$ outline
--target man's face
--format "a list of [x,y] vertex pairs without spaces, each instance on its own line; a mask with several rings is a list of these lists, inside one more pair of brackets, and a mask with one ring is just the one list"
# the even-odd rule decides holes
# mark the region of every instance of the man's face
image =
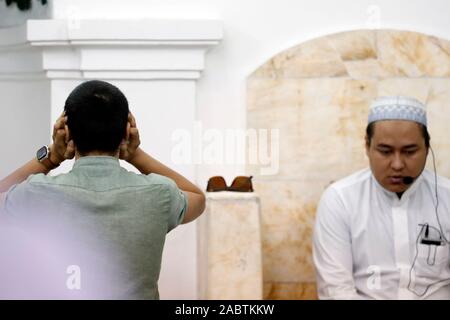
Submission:
[[397,120],[386,120],[374,122],[374,133],[369,146],[366,139],[366,152],[369,159],[371,169],[373,174],[379,183],[386,189],[392,192],[400,193],[405,191],[410,186],[403,183],[403,177],[409,176],[414,178],[418,177],[424,168],[428,151],[425,144],[425,140],[421,128],[419,124],[411,121]]

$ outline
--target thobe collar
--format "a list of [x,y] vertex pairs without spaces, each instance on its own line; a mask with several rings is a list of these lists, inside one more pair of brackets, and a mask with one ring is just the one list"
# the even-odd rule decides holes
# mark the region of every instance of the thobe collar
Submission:
[[418,176],[405,192],[403,192],[402,196],[399,198],[396,192],[392,192],[386,189],[379,183],[371,171],[371,178],[374,182],[377,191],[378,191],[389,200],[391,204],[396,204],[401,205],[408,201],[410,197],[414,195],[416,191],[422,182],[423,178],[423,175],[421,174]]

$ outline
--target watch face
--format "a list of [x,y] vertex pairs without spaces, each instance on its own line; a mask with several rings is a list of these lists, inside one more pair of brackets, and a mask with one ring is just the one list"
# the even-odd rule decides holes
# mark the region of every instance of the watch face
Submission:
[[47,155],[47,147],[45,146],[41,148],[37,151],[37,158],[40,162],[43,159],[45,159]]

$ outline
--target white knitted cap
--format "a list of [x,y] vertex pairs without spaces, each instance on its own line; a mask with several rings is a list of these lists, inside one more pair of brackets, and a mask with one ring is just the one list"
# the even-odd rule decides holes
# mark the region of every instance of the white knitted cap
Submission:
[[370,106],[368,121],[369,124],[376,121],[383,120],[405,120],[414,121],[427,126],[426,108],[424,104],[414,98],[402,96],[388,96],[386,97],[380,97],[375,99]]

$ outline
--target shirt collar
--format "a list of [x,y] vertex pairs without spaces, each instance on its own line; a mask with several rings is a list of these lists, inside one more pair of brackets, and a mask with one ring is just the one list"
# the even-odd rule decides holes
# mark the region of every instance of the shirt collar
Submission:
[[415,192],[418,188],[419,186],[422,182],[423,178],[422,174],[419,175],[410,186],[402,195],[400,199],[398,198],[397,194],[386,189],[380,184],[379,183],[373,174],[374,173],[371,173],[371,177],[374,182],[375,185],[377,190],[378,190],[392,201],[403,203],[409,199]]
[[77,160],[75,162],[73,166],[74,169],[81,167],[90,167],[107,166],[109,167],[120,166],[119,159],[111,156],[83,156],[85,157],[81,157]]

